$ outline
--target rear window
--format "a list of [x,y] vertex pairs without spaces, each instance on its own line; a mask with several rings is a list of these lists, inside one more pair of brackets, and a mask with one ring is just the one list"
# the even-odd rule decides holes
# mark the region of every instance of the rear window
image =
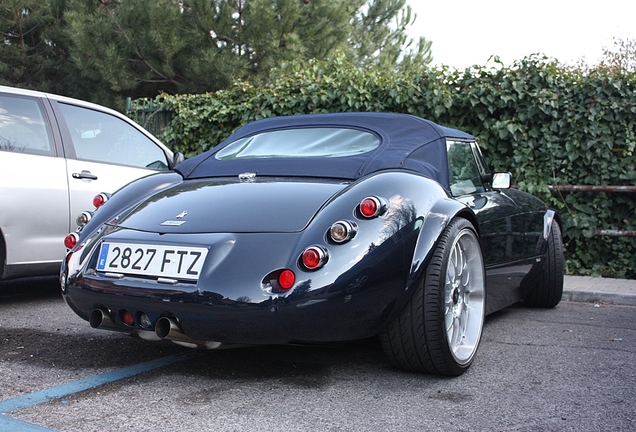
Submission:
[[249,159],[256,158],[289,158],[310,157],[330,158],[351,156],[368,152],[377,148],[381,140],[375,135],[371,133],[353,129],[335,128],[300,128],[264,132],[259,134],[239,139],[231,143],[216,153],[215,158],[219,160]]

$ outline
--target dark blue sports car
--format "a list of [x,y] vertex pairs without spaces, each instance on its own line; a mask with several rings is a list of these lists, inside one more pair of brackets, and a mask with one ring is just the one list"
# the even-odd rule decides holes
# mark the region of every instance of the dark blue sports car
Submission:
[[215,347],[234,344],[315,343],[352,340],[378,335],[390,363],[402,369],[454,376],[462,374],[472,364],[480,340],[485,315],[520,301],[537,307],[554,307],[561,300],[563,285],[563,257],[559,215],[533,196],[510,188],[510,173],[491,174],[473,136],[414,116],[384,113],[342,113],[269,118],[245,125],[217,147],[177,165],[176,172],[156,174],[137,180],[112,195],[97,196],[98,211],[83,213],[84,228],[64,239],[69,250],[61,270],[61,286],[66,303],[93,327],[132,333],[147,339],[167,339],[190,346]]

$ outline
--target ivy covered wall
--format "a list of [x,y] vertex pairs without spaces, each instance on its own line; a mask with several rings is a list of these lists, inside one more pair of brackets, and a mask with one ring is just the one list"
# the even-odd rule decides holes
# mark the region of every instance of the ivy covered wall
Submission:
[[425,68],[388,76],[372,71],[362,71],[345,62],[343,58],[336,57],[328,62],[309,61],[285,64],[273,71],[269,84],[255,87],[246,82],[238,82],[229,90],[199,95],[162,96],[156,100],[171,117],[170,123],[158,135],[168,146],[189,156],[202,152],[219,143],[238,127],[250,121],[264,117],[308,113],[358,111],[388,111],[414,114],[471,133],[477,137],[493,171],[510,171],[519,188],[539,196],[563,215],[568,273],[636,278],[636,238],[597,236],[596,229],[636,231],[636,193],[551,192],[548,185],[636,185],[636,75],[602,68],[585,70],[565,67],[552,60],[536,57],[527,58],[509,67],[475,67],[460,71],[443,68]]

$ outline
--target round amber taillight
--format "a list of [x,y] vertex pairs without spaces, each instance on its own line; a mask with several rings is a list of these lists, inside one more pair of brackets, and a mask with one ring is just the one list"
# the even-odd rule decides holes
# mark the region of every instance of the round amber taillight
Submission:
[[348,241],[354,237],[357,232],[357,225],[353,222],[343,220],[335,223],[330,227],[329,234],[329,238],[336,243],[343,243]]
[[92,212],[88,211],[84,211],[77,217],[76,222],[78,226],[82,227],[86,225],[91,219],[92,217]]

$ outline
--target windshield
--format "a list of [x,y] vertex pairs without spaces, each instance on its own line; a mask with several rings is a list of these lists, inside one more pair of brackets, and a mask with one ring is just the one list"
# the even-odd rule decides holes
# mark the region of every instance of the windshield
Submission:
[[375,135],[368,132],[353,129],[335,128],[319,128],[303,128],[268,131],[234,141],[215,154],[216,160],[224,160],[258,158],[328,157],[329,158],[350,156],[368,152],[378,147],[381,140]]

